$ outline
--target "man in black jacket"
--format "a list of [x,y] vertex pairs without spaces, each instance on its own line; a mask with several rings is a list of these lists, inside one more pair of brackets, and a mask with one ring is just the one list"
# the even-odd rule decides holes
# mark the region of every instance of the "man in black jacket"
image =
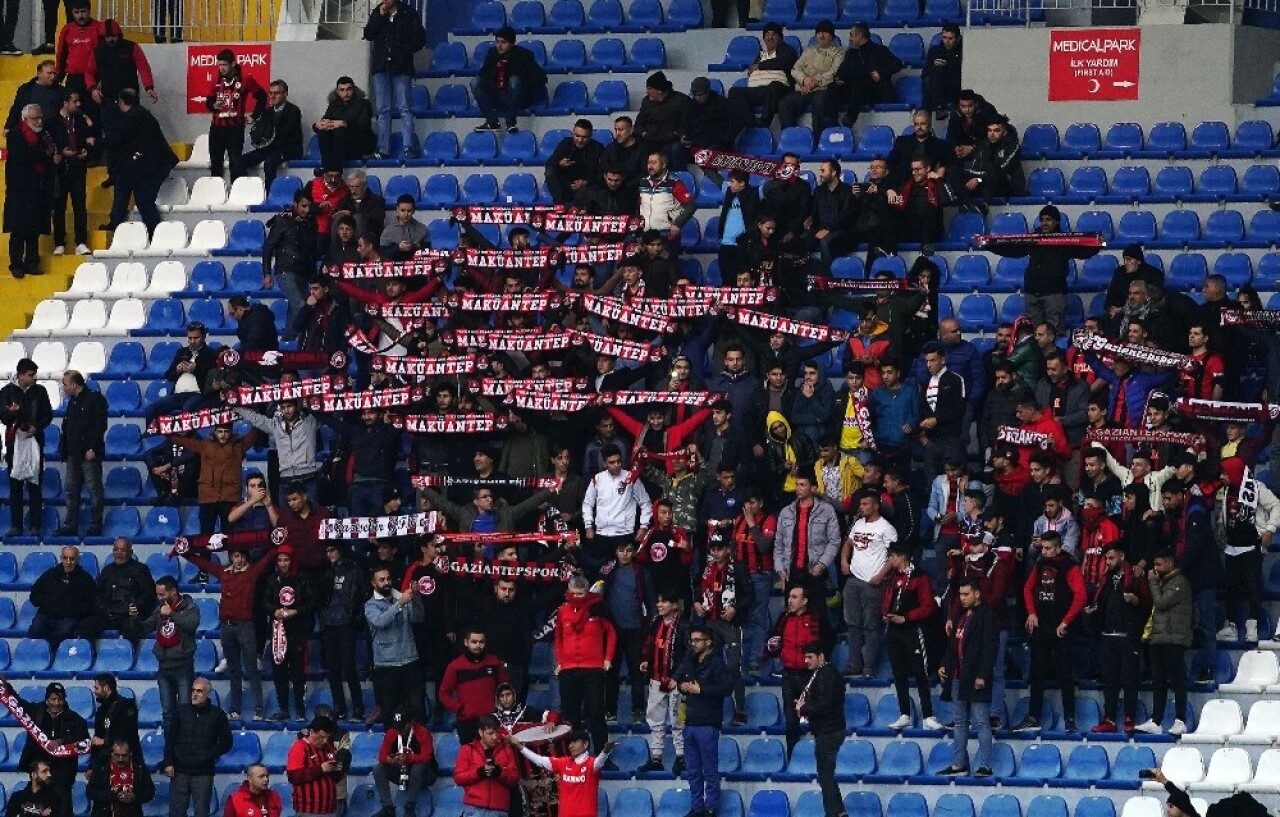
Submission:
[[364,91],[358,88],[350,76],[340,76],[327,99],[327,106],[322,117],[313,124],[313,130],[318,137],[322,167],[340,167],[345,162],[365,155],[374,150],[375,142],[372,126],[372,106]]
[[605,146],[602,161],[602,167],[615,169],[621,173],[623,189],[630,191],[635,189],[639,182],[647,174],[647,153],[636,136],[633,118],[624,115],[616,118],[613,127],[614,140]]
[[414,74],[414,55],[426,45],[426,34],[420,17],[415,9],[396,0],[381,0],[372,12],[363,32],[363,38],[371,42],[370,65],[374,92],[378,105],[378,122],[377,151],[381,158],[389,157],[393,105],[398,115],[403,154],[401,158],[413,158],[417,156],[415,121],[409,105],[410,90]]
[[943,462],[949,458],[959,461],[964,460],[964,422],[966,407],[966,387],[963,378],[948,369],[945,353],[940,342],[931,342],[925,346],[924,358],[929,379],[921,385],[921,414],[919,440],[925,451],[925,467],[927,478],[931,481],[942,473]]
[[799,157],[793,153],[784,153],[780,161],[790,172],[765,182],[761,189],[761,213],[776,218],[776,238],[782,246],[788,245],[804,232],[804,222],[811,211],[812,192],[809,186],[799,175],[800,166]]
[[[94,614],[80,625],[80,637],[94,641],[107,629],[119,630],[126,638],[135,641],[142,637],[137,625],[149,616],[156,602],[154,577],[146,564],[134,558],[132,543],[126,537],[117,537],[112,545],[112,560],[103,566],[97,579],[96,609]],[[135,615],[129,614],[132,607]]]
[[287,160],[301,158],[304,154],[302,131],[301,112],[298,106],[288,101],[289,88],[286,81],[278,79],[270,83],[267,94],[268,104],[261,115],[251,124],[250,137],[253,149],[241,157],[241,168],[246,169],[256,167],[260,162],[263,166],[265,187],[270,190],[280,165]]
[[[290,704],[290,682],[293,687],[293,704],[299,716],[305,715],[305,688],[304,659],[307,643],[314,628],[314,614],[317,600],[311,583],[295,568],[293,547],[285,545],[277,550],[275,571],[268,574],[264,581],[262,593],[262,607],[267,613],[272,630],[271,645],[275,652],[272,673],[279,709],[274,718],[281,721],[289,720]],[[278,644],[281,636],[285,639],[283,644]]]
[[354,462],[352,483],[347,496],[348,513],[352,516],[383,516],[383,490],[393,486],[395,467],[400,457],[401,432],[384,422],[384,412],[377,408],[364,408],[360,414],[361,421],[359,425],[316,414],[317,419],[336,430],[348,440]]
[[[963,159],[964,181],[964,192],[957,191],[971,199],[981,199],[988,204],[993,197],[1004,197],[1025,195],[1026,188],[1019,141],[1009,124],[1008,119],[997,114],[986,125],[986,138],[979,141]],[[973,204],[985,214],[985,204]]]
[[638,188],[634,185],[627,187],[624,182],[624,169],[605,164],[602,180],[589,184],[576,192],[573,198],[574,206],[592,215],[638,215]]
[[[738,136],[744,128],[744,117],[722,96],[713,92],[709,79],[699,76],[692,81],[690,90],[691,104],[686,107],[684,120],[681,125],[678,142],[673,148],[679,162],[685,164],[692,160],[692,149],[697,148],[710,148],[719,150],[732,151]],[[707,168],[703,174],[718,186],[723,184],[723,178],[719,172]]]
[[309,192],[303,188],[294,193],[291,210],[277,215],[268,220],[268,233],[263,246],[262,263],[265,289],[270,288],[273,275],[279,278],[280,288],[284,293],[288,302],[284,341],[296,340],[297,334],[294,324],[298,313],[307,299],[307,286],[315,276],[316,262],[316,223],[311,213],[313,205]]
[[844,682],[833,665],[828,663],[825,645],[819,641],[813,641],[803,647],[805,667],[812,673],[795,704],[795,711],[803,725],[806,721],[813,736],[817,780],[822,796],[824,817],[841,817],[845,812],[835,775],[837,753],[845,738],[846,721],[844,713]]
[[344,302],[337,301],[333,296],[333,281],[327,276],[322,276],[308,284],[308,297],[290,326],[299,338],[299,348],[306,351],[333,353],[347,348],[346,332],[350,322],[350,313]]
[[897,190],[911,178],[911,164],[914,159],[925,159],[931,169],[937,169],[944,177],[947,166],[953,162],[954,157],[946,142],[935,134],[931,125],[931,118],[928,111],[916,111],[912,117],[912,133],[896,137],[888,157],[889,175],[889,185]]
[[71,810],[70,798],[64,796],[53,787],[51,766],[46,760],[37,760],[31,764],[28,770],[29,781],[27,786],[12,792],[5,805],[5,817],[69,817]]
[[814,192],[810,214],[804,221],[804,240],[809,249],[817,248],[823,268],[828,271],[834,258],[847,254],[853,247],[853,223],[856,203],[849,185],[842,180],[840,163],[834,159],[827,159],[819,166],[818,185]]
[[588,119],[578,119],[574,124],[571,135],[561,140],[545,163],[545,185],[554,202],[558,204],[571,204],[576,195],[588,186],[596,183],[600,176],[600,164],[605,148],[593,138],[593,125]]
[[67,513],[63,526],[59,528],[56,536],[76,536],[78,531],[82,485],[87,483],[90,497],[91,521],[87,536],[100,536],[102,532],[104,508],[102,470],[102,463],[105,453],[105,437],[108,421],[108,409],[106,400],[101,393],[87,388],[83,374],[74,370],[67,370],[62,377],[62,389],[69,399],[63,420],[60,442],[60,453],[66,465],[66,491]]
[[[42,515],[43,509],[41,487],[43,470],[44,430],[52,421],[52,410],[47,391],[36,383],[37,366],[29,357],[18,361],[14,380],[0,389],[0,423],[5,424],[5,459],[9,476],[9,504],[11,512],[11,526],[6,532],[6,537],[23,535],[23,497],[24,485],[29,499],[30,526],[33,533],[40,533],[43,524]],[[14,449],[19,434],[35,439],[38,451],[34,480],[22,481],[13,479]]]
[[[1066,298],[1071,259],[1083,259],[1098,254],[1100,247],[1056,246],[1020,242],[993,246],[991,251],[1006,257],[1028,257],[1029,261],[1024,276],[1025,314],[1035,324],[1047,322],[1057,327],[1065,326]],[[1043,206],[1039,212],[1039,223],[1034,232],[1041,234],[1053,234],[1061,231],[1061,216],[1057,207],[1051,204]],[[997,195],[1017,195],[1017,192],[1011,192]],[[1004,126],[993,124],[992,129]],[[1021,164],[1016,159],[1013,164]],[[985,180],[982,186],[987,187]]]
[[[977,725],[978,749],[973,777],[988,777],[992,776],[992,740],[991,717],[993,680],[1000,630],[994,610],[982,601],[979,580],[971,578],[963,581],[957,590],[962,612],[951,632],[947,653],[938,674],[942,683],[952,685],[953,712],[955,721],[954,743],[951,764],[940,773],[946,775],[968,774],[970,767],[967,746],[970,725]],[[996,599],[1002,605],[1005,599]]]
[[195,817],[208,817],[216,762],[232,748],[233,741],[226,713],[210,702],[211,682],[198,676],[191,685],[189,703],[178,706],[167,740],[160,770],[171,779],[169,817],[185,817],[193,806]]
[[692,103],[688,96],[676,90],[663,71],[657,71],[646,79],[645,93],[635,121],[635,129],[639,142],[647,153],[659,152],[669,159],[668,163],[672,170],[684,170],[686,163],[674,151],[678,148],[683,126],[687,118],[688,108]]
[[156,201],[160,187],[178,161],[153,114],[139,105],[137,91],[127,88],[120,91],[117,105],[120,112],[119,125],[114,135],[108,134],[104,139],[105,148],[116,150],[118,164],[114,172],[116,181],[112,206],[108,224],[100,229],[111,230],[128,220],[128,205],[131,195],[150,236],[161,220]]
[[505,26],[495,33],[495,45],[488,52],[477,77],[472,83],[472,93],[485,118],[484,123],[475,127],[475,131],[498,131],[502,129],[498,117],[505,119],[507,133],[518,133],[517,120],[518,111],[529,106],[546,92],[547,77],[545,71],[538,64],[532,51],[516,44],[516,35],[513,28]]
[[127,741],[121,740],[109,744],[107,752],[92,762],[87,794],[93,804],[92,817],[142,817],[144,804],[155,798],[155,788],[150,771],[144,764],[140,750],[132,747]]
[[240,351],[273,351],[279,349],[274,315],[266,305],[261,303],[252,304],[245,295],[234,295],[228,301],[228,315],[237,322],[236,335],[240,342]]
[[[88,727],[84,718],[67,706],[65,686],[58,682],[51,682],[46,687],[43,703],[19,701],[36,726],[48,737],[53,745],[72,744],[89,741]],[[44,750],[35,740],[27,739],[18,762],[18,771],[30,772],[36,762],[42,761],[48,763],[52,772],[50,786],[69,803],[77,771],[78,757],[74,755],[55,757]]]
[[186,329],[187,344],[176,352],[165,374],[165,378],[171,385],[169,394],[150,403],[146,409],[146,418],[149,422],[162,415],[182,410],[191,410],[200,401],[200,390],[215,366],[217,356],[207,343],[207,330],[201,322],[191,322]]
[[[100,107],[101,127],[103,135],[115,135],[121,115],[117,103],[120,92],[127,88],[138,94],[141,85],[153,103],[158,101],[151,68],[143,50],[138,44],[123,37],[120,24],[114,18],[104,21],[102,38],[94,50],[85,78],[94,103]],[[108,179],[102,182],[103,189],[113,186],[117,163],[117,152],[108,148],[106,152]]]
[[849,33],[849,47],[831,85],[827,89],[826,110],[835,111],[843,108],[847,111],[841,122],[850,127],[856,122],[863,106],[894,101],[895,95],[892,77],[903,68],[902,62],[884,45],[871,40],[869,26],[865,23],[855,23]]
[[36,612],[28,631],[28,636],[49,641],[51,652],[55,652],[61,641],[75,636],[83,620],[94,612],[96,587],[93,578],[81,565],[77,547],[67,546],[60,550],[59,563],[42,573],[31,588],[30,600]]
[[355,641],[358,621],[367,593],[368,583],[359,564],[348,556],[345,543],[331,541],[326,543],[325,553],[328,564],[317,590],[321,597],[317,607],[321,636],[322,656],[334,705],[335,719],[344,720],[348,712],[344,684],[350,695],[353,718],[358,721],[364,718],[364,706],[356,665]]
[[721,781],[718,763],[718,749],[724,702],[734,686],[734,676],[723,662],[711,630],[703,625],[690,628],[690,648],[672,675],[677,690],[684,696],[685,710],[684,738],[686,771],[691,791],[691,814],[717,814],[719,805]]
[[94,716],[93,738],[91,742],[94,762],[105,761],[113,752],[115,743],[122,743],[133,751],[136,757],[142,757],[140,742],[137,705],[133,698],[119,695],[116,677],[109,673],[101,673],[95,676],[92,689],[97,704]]

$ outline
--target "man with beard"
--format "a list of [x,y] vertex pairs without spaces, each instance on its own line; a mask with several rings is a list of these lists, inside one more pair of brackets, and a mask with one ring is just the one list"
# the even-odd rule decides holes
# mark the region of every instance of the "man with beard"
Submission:
[[[413,630],[420,665],[427,683],[439,685],[457,640],[457,589],[455,577],[439,569],[437,562],[441,554],[440,542],[433,536],[425,536],[419,540],[420,559],[408,566],[401,584],[402,591],[414,586],[424,613],[422,622],[415,624]],[[442,717],[442,711],[433,710],[433,717]]]
[[[770,216],[775,218],[779,243],[784,246],[789,244],[804,232],[803,224],[811,210],[812,193],[810,187],[800,176],[800,161],[796,153],[784,153],[781,159],[781,166],[778,176],[764,183],[760,191],[762,216]],[[751,269],[751,264],[745,264],[744,268]]]
[[305,714],[305,690],[306,682],[304,664],[306,645],[314,625],[313,613],[316,601],[311,583],[295,569],[292,547],[284,544],[276,552],[276,570],[265,579],[263,591],[263,606],[271,623],[272,676],[280,709],[274,716],[274,720],[289,721],[290,705],[289,686],[292,681],[294,706],[299,716]]
[[412,625],[424,621],[424,615],[421,605],[417,603],[416,586],[409,583],[403,592],[393,589],[390,569],[379,567],[372,572],[373,596],[365,603],[364,614],[372,635],[373,657],[372,680],[374,687],[377,714],[392,713],[406,703],[415,705],[420,701],[422,692],[422,676],[418,666],[418,657]]
[[1086,614],[1097,614],[1101,634],[1099,663],[1102,669],[1102,685],[1104,693],[1103,720],[1091,730],[1095,733],[1115,733],[1117,728],[1119,697],[1123,690],[1125,707],[1124,733],[1131,736],[1135,728],[1139,674],[1139,661],[1143,629],[1150,618],[1151,608],[1150,586],[1141,571],[1135,571],[1118,543],[1113,543],[1104,550],[1106,572],[1093,596],[1092,604],[1085,608]]
[[133,747],[128,741],[121,740],[110,743],[109,753],[95,760],[89,774],[88,798],[93,802],[93,817],[142,817],[143,805],[155,798],[155,787],[150,773],[142,759],[140,750]]
[[903,64],[888,47],[871,39],[870,31],[867,23],[859,22],[851,27],[844,59],[836,71],[832,85],[826,90],[828,110],[835,111],[844,108],[845,114],[840,120],[851,129],[856,122],[863,106],[893,101],[894,96],[893,75],[902,70]]
[[1001,426],[1015,426],[1017,422],[1017,408],[1020,402],[1031,396],[1018,378],[1013,364],[1005,359],[996,364],[994,369],[993,388],[987,391],[978,424],[980,451],[993,450],[997,444],[997,434]]
[[485,622],[488,649],[506,664],[511,687],[522,700],[528,694],[528,666],[532,656],[533,644],[534,610],[529,591],[520,589],[514,579],[497,579],[492,584],[492,592],[481,600],[477,608],[476,620]]
[[439,703],[446,709],[455,713],[460,743],[469,743],[476,738],[480,718],[493,712],[498,685],[508,681],[507,668],[500,658],[487,652],[485,631],[480,627],[472,626],[463,633],[462,652],[446,666],[439,688]]
[[1046,681],[1053,677],[1057,679],[1063,700],[1064,732],[1075,733],[1075,676],[1072,653],[1071,627],[1084,609],[1087,599],[1082,574],[1074,558],[1062,549],[1063,539],[1057,531],[1048,530],[1039,535],[1040,557],[1033,563],[1023,590],[1023,598],[1027,611],[1025,626],[1031,647],[1031,666],[1030,703],[1027,716],[1012,728],[1019,732],[1039,731]]
[[107,629],[115,629],[135,643],[140,637],[139,619],[131,616],[131,610],[143,618],[150,614],[155,602],[154,591],[155,582],[150,570],[145,564],[134,558],[132,543],[126,537],[117,537],[112,546],[112,560],[102,568],[97,580],[96,613],[80,623],[80,636],[93,642]]
[[810,213],[804,222],[806,247],[818,249],[822,266],[828,270],[834,258],[846,254],[853,245],[853,223],[856,201],[849,186],[841,179],[841,167],[838,161],[829,158],[819,166],[818,185],[815,189]]
[[912,116],[912,132],[896,138],[887,160],[889,168],[890,183],[896,187],[905,184],[911,176],[911,163],[917,159],[924,159],[929,168],[940,170],[943,177],[946,173],[946,167],[951,161],[952,156],[944,140],[937,137],[932,128],[929,111],[917,111]]
[[[988,714],[994,724],[999,724],[1005,713],[1005,659],[1010,633],[1010,615],[1007,600],[1009,588],[1013,580],[1015,565],[1012,550],[997,549],[995,537],[984,523],[981,534],[967,537],[967,548],[955,548],[946,553],[949,561],[948,584],[953,587],[961,587],[968,582],[976,582],[982,600],[991,599],[984,606],[993,611],[997,632],[994,664],[988,683],[990,709]],[[955,634],[958,624],[970,608],[963,604],[960,593],[952,594],[947,618],[946,631],[953,639],[962,637]]]
[[114,753],[116,744],[122,743],[133,751],[135,757],[142,758],[139,734],[137,706],[133,699],[119,694],[115,676],[104,672],[95,677],[92,689],[97,704],[94,716],[94,726],[92,742],[94,763],[100,762]]
[[62,817],[71,813],[69,797],[64,797],[53,787],[51,766],[46,760],[37,760],[32,763],[28,770],[28,785],[12,792],[6,803],[5,810],[6,817]]
[[[26,702],[19,697],[18,702],[30,718],[35,727],[39,728],[54,746],[89,741],[89,731],[85,719],[67,706],[67,698],[65,686],[57,681],[46,685],[43,703]],[[38,762],[47,764],[51,772],[48,784],[65,802],[70,803],[72,787],[76,779],[78,758],[74,753],[68,756],[53,756],[34,740],[28,739],[24,744],[18,763],[18,771],[32,772]],[[16,697],[16,690],[11,690]]]
[[[969,769],[967,742],[970,725],[976,725],[978,736],[978,748],[974,777],[991,777],[992,723],[990,713],[995,684],[993,679],[1002,656],[998,650],[998,638],[1004,634],[990,605],[983,603],[980,580],[967,578],[958,586],[957,599],[962,612],[948,629],[950,636],[947,656],[939,671],[940,681],[953,684],[952,698],[957,702],[955,739],[951,764],[939,773],[945,775],[965,775]],[[1004,605],[1004,598],[998,598],[995,605]]]

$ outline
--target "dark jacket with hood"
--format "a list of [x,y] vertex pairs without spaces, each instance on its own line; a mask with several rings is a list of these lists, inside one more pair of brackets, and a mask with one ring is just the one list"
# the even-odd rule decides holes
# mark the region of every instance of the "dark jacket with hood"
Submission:
[[340,120],[346,123],[347,135],[360,134],[370,146],[373,142],[373,131],[372,127],[373,111],[371,103],[366,93],[358,87],[354,87],[352,98],[348,101],[343,101],[336,91],[331,91],[327,98],[327,104],[322,119]]
[[369,70],[371,74],[414,75],[414,54],[426,45],[426,33],[417,11],[403,3],[397,3],[392,14],[383,14],[381,6],[375,6],[364,28],[363,38],[371,42]]

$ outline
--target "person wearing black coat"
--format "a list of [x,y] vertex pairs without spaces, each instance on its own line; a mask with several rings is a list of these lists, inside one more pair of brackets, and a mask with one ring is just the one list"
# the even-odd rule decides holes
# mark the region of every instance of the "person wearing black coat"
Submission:
[[[994,247],[990,250],[1004,257],[1028,257],[1028,264],[1024,276],[1025,313],[1034,325],[1047,322],[1057,327],[1065,326],[1066,299],[1071,259],[1084,259],[1097,254],[1100,248],[1063,245],[1052,246],[1028,243],[1018,243]],[[1061,232],[1061,217],[1058,208],[1050,204],[1041,208],[1035,233],[1050,234]]]
[[132,748],[126,741],[117,741],[106,746],[107,752],[93,761],[87,791],[88,796],[93,805],[90,817],[142,817],[143,805],[155,798],[155,785],[138,749]]
[[943,472],[943,462],[949,458],[964,462],[964,420],[967,406],[965,382],[960,375],[948,369],[944,350],[939,342],[933,342],[925,347],[924,356],[929,379],[921,384],[921,419],[918,426],[925,451],[925,468],[927,478],[931,481]]
[[922,74],[925,112],[934,114],[940,119],[948,119],[950,111],[955,105],[961,90],[961,70],[963,55],[963,42],[958,26],[948,22],[942,28],[939,42],[928,49]]
[[735,282],[738,272],[742,267],[742,255],[736,240],[755,225],[761,206],[759,189],[749,184],[749,175],[744,171],[736,170],[729,173],[729,184],[722,201],[719,224],[720,230],[718,256],[722,282],[729,286]]
[[638,215],[638,189],[636,185],[626,186],[623,170],[605,163],[601,179],[578,190],[573,197],[574,206],[588,214],[597,215]]
[[391,155],[390,139],[393,106],[398,114],[404,157],[411,158],[417,155],[414,117],[410,109],[410,91],[414,75],[414,55],[426,45],[426,34],[421,18],[415,9],[396,0],[379,0],[364,28],[363,39],[370,41],[370,71],[378,109],[377,151],[383,158]]
[[303,158],[304,152],[301,112],[298,106],[288,101],[289,85],[283,80],[273,80],[267,90],[268,105],[250,127],[250,138],[253,149],[241,157],[241,167],[246,170],[263,164],[265,188],[269,191],[276,177],[278,169],[284,161]]
[[86,202],[86,187],[88,164],[97,158],[101,135],[96,123],[83,113],[80,92],[68,92],[59,113],[51,123],[55,145],[62,158],[54,181],[53,202],[53,236],[56,256],[62,253],[66,237],[66,206],[69,198],[72,206],[75,247],[77,254],[87,255],[88,228]]
[[173,718],[173,724],[164,742],[165,748],[160,770],[171,777],[170,808],[177,814],[186,814],[191,806],[198,817],[208,817],[207,805],[211,798],[216,762],[232,748],[233,740],[226,712],[210,702],[211,684],[206,678],[198,677],[192,682],[189,701],[178,706]]
[[[134,558],[132,544],[127,538],[118,537],[112,545],[112,559],[102,567],[97,580],[95,612],[81,623],[79,636],[93,642],[107,629],[117,630],[132,641],[140,640],[142,634],[138,625],[149,616],[156,603],[155,578],[146,564]],[[130,607],[136,608],[137,616],[130,616]]]
[[99,392],[87,388],[83,373],[68,369],[62,376],[62,390],[69,398],[63,420],[59,448],[66,467],[66,492],[67,514],[63,525],[56,535],[77,536],[78,532],[82,484],[87,484],[91,502],[91,520],[88,536],[100,536],[102,532],[104,509],[102,466],[105,455],[105,438],[108,422],[108,407],[105,397]]
[[809,185],[799,174],[800,160],[795,154],[787,153],[782,156],[783,165],[792,165],[793,172],[788,176],[775,178],[764,183],[760,190],[762,212],[775,217],[777,224],[776,235],[781,244],[788,244],[804,232],[804,221],[811,211],[812,191]]
[[685,711],[684,742],[687,779],[690,783],[692,813],[717,814],[720,797],[720,776],[718,762],[718,747],[725,699],[733,688],[736,673],[740,684],[742,678],[736,666],[731,673],[722,659],[711,630],[706,627],[696,626],[690,628],[690,648],[672,674],[677,689],[684,697]]
[[[41,729],[54,745],[80,742],[89,740],[88,724],[83,717],[67,706],[65,686],[58,682],[50,682],[45,689],[44,701],[38,703],[26,701],[19,697],[19,702],[37,728]],[[55,757],[44,750],[36,741],[28,739],[23,747],[18,763],[18,772],[29,772],[34,762],[43,761],[48,763],[52,772],[52,786],[61,795],[69,799],[77,772],[78,758],[74,753],[69,756]]]
[[279,349],[278,335],[276,329],[274,313],[263,303],[251,304],[245,295],[235,295],[228,300],[228,313],[237,323],[236,334],[240,344],[240,352],[274,351]]
[[361,157],[373,151],[376,143],[372,127],[373,112],[371,104],[365,92],[356,86],[354,80],[348,76],[338,77],[334,90],[327,97],[327,105],[323,115],[312,127],[318,138],[322,167],[340,167],[347,161]]
[[[942,683],[952,685],[952,703],[955,722],[954,744],[951,763],[941,774],[946,775],[966,774],[970,768],[967,746],[970,725],[976,725],[978,736],[978,749],[973,776],[988,777],[992,775],[992,734],[990,717],[995,663],[998,652],[1000,630],[995,611],[981,599],[981,589],[977,579],[966,579],[959,585],[958,592],[962,611],[951,629],[946,656],[939,672]],[[997,599],[995,603],[1004,603],[1004,599]]]
[[[746,125],[740,109],[733,107],[726,98],[714,92],[708,79],[700,76],[692,80],[690,94],[692,102],[685,108],[685,116],[680,128],[678,144],[673,147],[680,161],[686,164],[692,160],[694,148],[707,148],[719,150],[732,151],[738,136]],[[716,170],[706,169],[704,175],[718,185],[723,184],[723,177]]]
[[647,172],[647,153],[635,134],[634,120],[626,115],[615,118],[613,128],[614,140],[605,146],[602,162],[604,172],[615,170],[622,175],[622,187],[626,190],[634,190]]
[[[94,50],[85,79],[94,103],[100,107],[100,124],[103,134],[115,134],[120,116],[117,102],[120,91],[129,87],[136,95],[142,88],[153,102],[158,101],[152,71],[143,49],[136,43],[123,37],[120,24],[114,19],[104,20],[102,38]],[[113,178],[117,162],[115,151],[107,150],[106,155],[108,176]],[[111,179],[102,185],[109,188],[115,181]]]
[[658,152],[668,157],[670,170],[684,170],[686,163],[681,156],[676,152],[692,101],[687,95],[676,90],[663,71],[657,71],[646,79],[645,94],[635,120],[636,136],[646,153]]
[[331,354],[347,347],[346,334],[350,321],[350,313],[345,303],[334,298],[332,292],[332,280],[324,276],[309,283],[307,298],[290,327],[299,336],[299,349],[307,351],[322,351]]
[[4,130],[8,133],[17,127],[23,117],[23,109],[30,104],[38,104],[46,120],[51,122],[56,115],[62,101],[62,88],[57,79],[58,74],[54,59],[47,59],[39,63],[34,77],[18,86],[4,124]]
[[499,118],[503,118],[508,132],[518,132],[517,115],[519,110],[527,107],[545,93],[547,76],[530,49],[516,45],[515,29],[505,25],[496,32],[494,47],[487,52],[477,78],[472,83],[472,93],[486,121],[475,129],[481,131],[500,131]]
[[116,133],[105,138],[104,146],[117,152],[118,160],[115,175],[114,197],[108,224],[104,229],[113,230],[128,219],[128,206],[131,195],[149,236],[162,219],[155,202],[161,186],[178,162],[154,115],[139,105],[137,93],[131,88],[121,90],[117,104],[121,114]]
[[1145,254],[1141,245],[1133,242],[1125,246],[1122,252],[1121,263],[1115,270],[1105,295],[1105,306],[1110,314],[1115,315],[1124,307],[1128,297],[1129,284],[1134,281],[1143,281],[1150,287],[1164,287],[1164,275],[1163,271],[1145,262]]
[[41,761],[28,769],[29,781],[27,786],[12,790],[5,804],[5,817],[70,817],[72,812],[69,794],[65,796],[52,785],[51,772],[47,761]]
[[401,432],[384,421],[384,414],[381,409],[367,408],[361,411],[359,424],[344,421],[325,414],[316,414],[317,419],[339,433],[347,440],[353,463],[353,483],[350,487],[347,498],[348,513],[352,516],[385,516],[383,490],[394,487],[395,467],[400,456]]
[[930,169],[944,169],[953,162],[953,155],[946,142],[935,134],[932,128],[929,113],[924,110],[912,115],[913,132],[896,138],[888,157],[889,177],[889,185],[896,190],[911,178],[911,162],[915,159],[925,159]]
[[53,206],[54,181],[63,157],[57,149],[53,135],[53,122],[58,112],[46,120],[39,103],[29,103],[21,109],[21,118],[8,132],[8,153],[5,163],[5,179],[6,189],[3,218],[3,230],[9,234],[9,269],[14,278],[41,274],[39,263],[39,236],[50,234],[50,217]]
[[845,109],[849,128],[855,123],[863,106],[894,101],[895,95],[892,76],[903,69],[903,63],[884,45],[871,40],[869,27],[864,23],[857,23],[851,29],[849,35],[849,47],[832,83],[826,90],[828,111]]
[[5,536],[18,536],[22,534],[23,522],[23,498],[24,486],[28,496],[32,532],[38,533],[42,527],[42,505],[41,479],[26,482],[13,479],[14,447],[19,431],[34,438],[40,453],[36,471],[37,475],[43,475],[44,461],[43,457],[45,429],[52,421],[52,409],[47,391],[36,383],[38,367],[31,359],[23,358],[18,362],[14,380],[0,389],[0,421],[5,427],[5,460],[9,473],[9,504],[11,512],[11,525]]
[[267,223],[268,233],[263,245],[262,264],[265,289],[270,287],[273,276],[277,277],[288,302],[284,338],[285,342],[295,340],[297,335],[295,324],[299,312],[307,300],[307,287],[316,275],[316,224],[311,212],[313,205],[310,195],[304,188],[295,192],[290,211],[273,216]]
[[812,673],[796,702],[796,712],[803,721],[807,721],[813,738],[817,780],[822,796],[824,817],[837,817],[845,813],[843,804],[835,777],[835,769],[838,751],[845,738],[846,721],[844,713],[844,700],[845,684],[833,664],[828,663],[825,646],[819,641],[803,646],[805,665]]
[[805,247],[810,250],[815,249],[819,252],[822,267],[827,271],[835,258],[846,254],[855,246],[854,219],[858,204],[849,185],[842,180],[840,163],[834,159],[827,159],[820,165],[817,186],[814,191],[810,212],[804,223],[805,232],[803,238]]
[[[112,753],[113,745],[119,742],[130,748],[136,758],[142,756],[138,723],[137,704],[133,698],[119,695],[117,678],[109,673],[100,673],[94,677],[93,693],[96,701],[93,727],[92,754],[94,762],[106,761]],[[150,588],[154,597],[154,582]],[[148,569],[147,576],[151,575]]]
[[554,202],[558,204],[571,204],[577,194],[600,179],[604,147],[593,138],[593,126],[589,120],[579,118],[574,124],[571,134],[558,143],[545,164],[545,185]]

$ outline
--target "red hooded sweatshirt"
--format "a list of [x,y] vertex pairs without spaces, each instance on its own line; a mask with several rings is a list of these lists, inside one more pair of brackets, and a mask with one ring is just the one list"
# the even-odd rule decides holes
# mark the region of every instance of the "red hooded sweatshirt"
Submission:
[[88,73],[92,62],[94,51],[106,32],[103,21],[91,20],[88,25],[81,26],[73,20],[63,25],[59,32],[56,50],[56,66],[59,76],[68,75],[84,75]]
[[593,593],[579,598],[566,593],[566,601],[558,608],[554,636],[554,649],[556,664],[560,670],[575,669],[602,669],[605,660],[612,660],[616,647],[616,632],[612,624],[604,614],[602,599]]

